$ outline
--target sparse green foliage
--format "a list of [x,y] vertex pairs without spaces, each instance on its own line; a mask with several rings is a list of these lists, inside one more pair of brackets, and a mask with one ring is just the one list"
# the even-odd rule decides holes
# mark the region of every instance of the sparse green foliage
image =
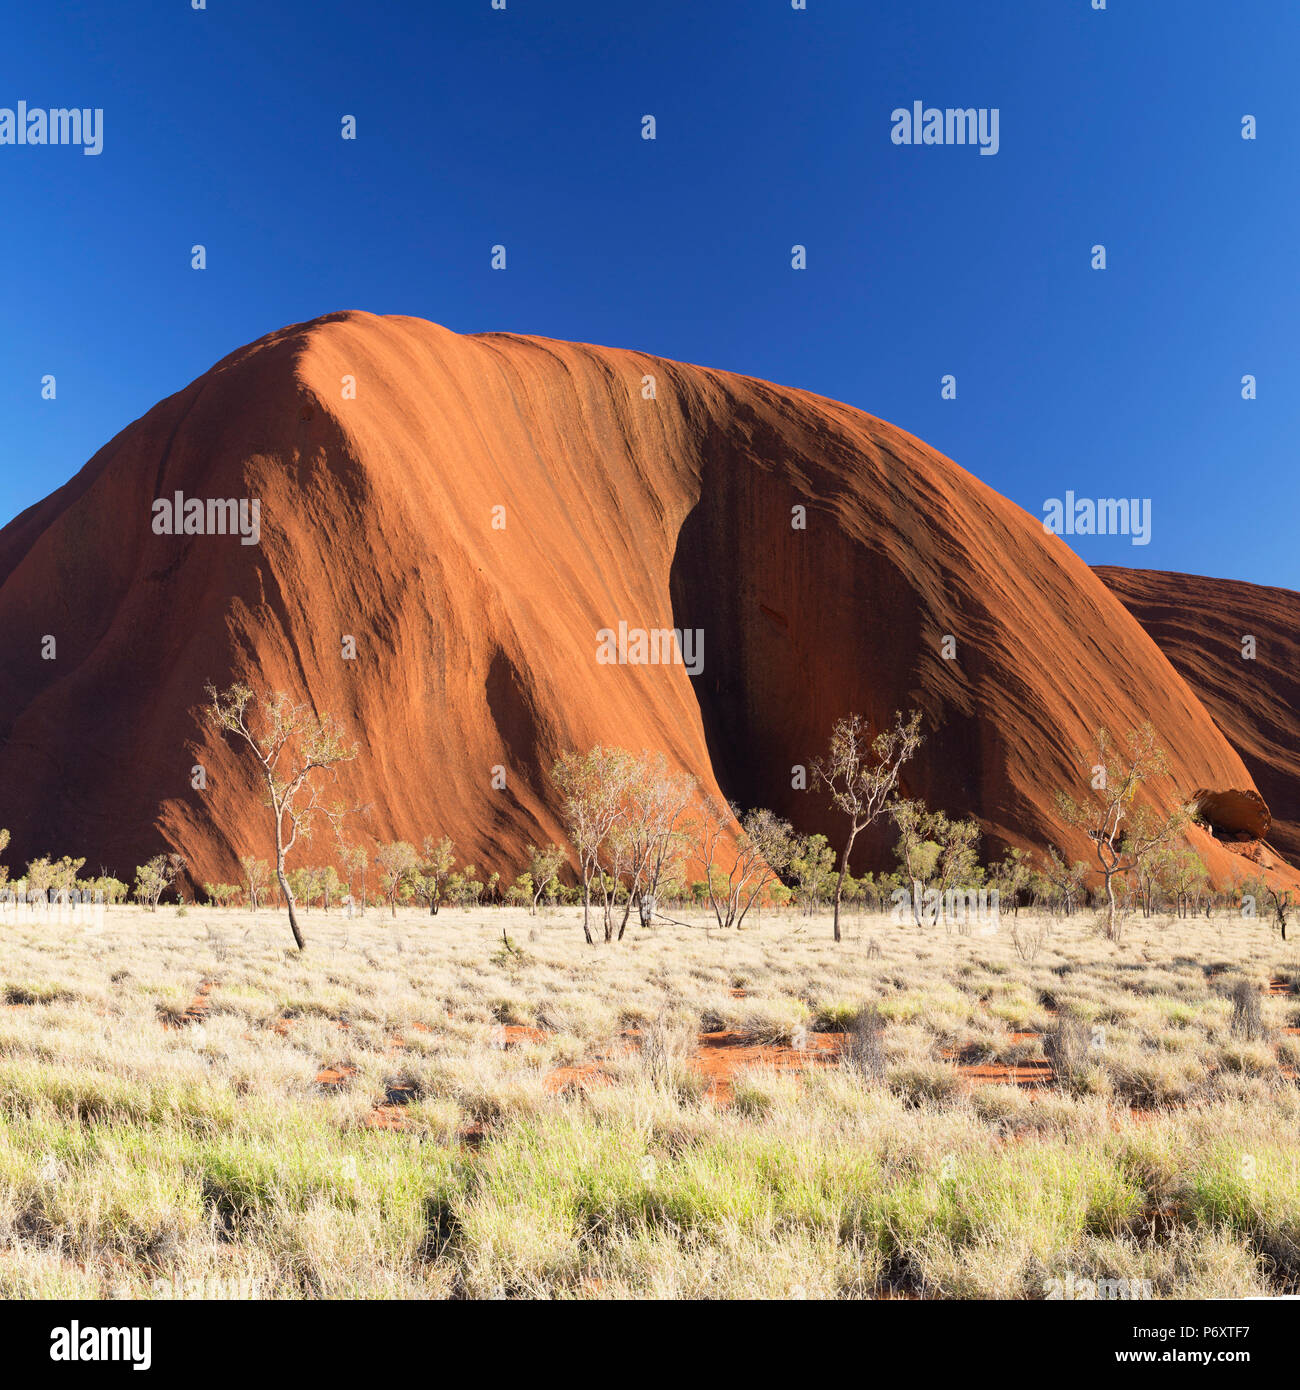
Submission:
[[247,895],[250,906],[255,910],[259,907],[270,883],[270,867],[266,862],[251,855],[240,857],[240,864],[244,874]]
[[832,731],[828,756],[812,763],[813,784],[828,790],[833,807],[848,818],[849,825],[835,888],[833,932],[836,943],[841,940],[840,907],[844,879],[857,835],[884,813],[897,788],[902,767],[913,757],[922,742],[919,711],[913,711],[905,725],[900,713],[895,713],[893,726],[878,733],[869,743],[869,722],[857,713],[838,720]]
[[[824,834],[794,837],[791,843],[788,872],[794,881],[794,898],[805,915],[813,915],[829,897],[833,899],[837,886],[836,857]],[[843,880],[838,880],[843,896]]]
[[1085,861],[1077,861],[1072,865],[1067,864],[1065,858],[1055,847],[1049,846],[1042,871],[1045,891],[1058,901],[1065,916],[1072,916],[1083,899],[1085,883],[1090,871]]
[[349,745],[331,715],[316,713],[307,702],[294,703],[284,691],[258,697],[247,685],[235,684],[223,693],[208,685],[208,703],[203,713],[211,727],[234,736],[251,751],[257,761],[273,823],[277,878],[286,901],[291,931],[300,951],[305,945],[294,911],[294,895],[286,873],[286,859],[300,838],[310,840],[316,819],[323,815],[337,825],[345,811],[326,806],[321,799],[326,786],[337,779],[338,766],[356,757],[357,744]]
[[527,846],[528,870],[524,877],[528,877],[531,887],[530,912],[535,916],[540,899],[548,893],[552,893],[560,870],[565,862],[565,855],[560,847],[553,843],[544,851],[531,844]]
[[1192,806],[1186,803],[1167,813],[1158,813],[1147,806],[1139,806],[1135,800],[1145,783],[1168,774],[1168,760],[1156,741],[1155,729],[1149,722],[1129,735],[1127,757],[1116,751],[1106,729],[1099,729],[1096,741],[1096,761],[1080,752],[1080,762],[1091,769],[1090,778],[1095,797],[1076,801],[1063,791],[1057,794],[1057,808],[1064,821],[1083,830],[1093,842],[1108,901],[1107,937],[1118,941],[1120,933],[1114,878],[1138,867],[1155,849],[1171,840],[1192,822]]
[[414,893],[420,862],[415,848],[408,842],[396,841],[380,844],[376,851],[379,888],[389,903],[392,916],[396,918],[396,905],[399,898],[406,898]]
[[[741,818],[739,808],[733,804],[725,807],[712,798],[706,801],[701,819],[701,856],[707,871],[706,892],[719,927],[739,929],[750,909],[768,889],[779,883],[779,875],[788,869],[794,841],[791,826],[767,809],[752,809]],[[734,855],[728,868],[723,868],[723,848],[730,826],[739,819],[740,829],[734,840]]]
[[454,844],[448,836],[436,841],[430,836],[426,836],[423,843],[423,852],[415,866],[411,878],[412,889],[417,897],[429,906],[431,915],[436,915],[443,900],[455,862]]
[[155,912],[163,892],[173,884],[185,865],[184,857],[174,854],[159,854],[136,869],[134,895],[137,901]]

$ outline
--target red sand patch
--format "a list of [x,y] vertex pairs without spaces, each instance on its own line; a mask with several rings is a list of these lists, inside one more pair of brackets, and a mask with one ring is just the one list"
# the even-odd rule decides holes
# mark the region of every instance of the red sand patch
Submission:
[[[696,1050],[687,1058],[690,1069],[708,1080],[704,1095],[719,1106],[727,1106],[734,1100],[734,1076],[743,1067],[771,1067],[780,1071],[799,1072],[836,1063],[844,1050],[846,1033],[808,1033],[804,1049],[756,1041],[752,1035],[730,1029],[698,1035]],[[1050,1064],[1039,1059],[1017,1064],[990,1062],[964,1065],[947,1055],[970,1085],[1009,1084],[1032,1090],[1050,1083],[1053,1074]],[[603,1055],[589,1062],[557,1068],[546,1077],[544,1085],[549,1093],[556,1094],[593,1085],[610,1085],[613,1078],[602,1068]],[[1029,1044],[1041,1036],[1031,1031],[1010,1034],[1011,1043]],[[636,1045],[636,1029],[624,1034]]]
[[[576,1089],[584,1089],[591,1085],[611,1085],[614,1079],[601,1065],[609,1060],[611,1053],[608,1049],[597,1053],[590,1061],[554,1068],[543,1081],[544,1089],[551,1094],[559,1094]],[[625,1055],[640,1047],[640,1030],[634,1027],[623,1030],[620,1036],[622,1043],[612,1050],[615,1054]]]
[[[1146,1122],[1151,1120],[1161,1113],[1159,1110],[1137,1106],[1128,1106],[1127,1113],[1129,1120],[1136,1122]],[[1121,1110],[1113,1113],[1110,1119],[1111,1128],[1116,1131],[1122,1131],[1125,1113]]]
[[610,1085],[613,1079],[598,1063],[592,1062],[557,1068],[548,1074],[543,1083],[545,1089],[548,1093],[557,1095],[574,1089],[583,1089],[590,1085]]
[[1050,1064],[1045,1061],[1031,1061],[1026,1063],[1016,1064],[993,1062],[971,1065],[959,1065],[958,1069],[971,1085],[1006,1084],[1029,1088],[1041,1087],[1051,1081],[1053,1073]]
[[541,1028],[518,1024],[501,1026],[499,1035],[505,1048],[512,1048],[528,1043],[540,1043],[545,1041],[549,1035],[547,1031]]
[[407,1128],[407,1122],[399,1107],[382,1103],[377,1105],[364,1117],[363,1124],[369,1128],[400,1131]]
[[[1041,1059],[1032,1059],[1017,1063],[990,1061],[963,1063],[958,1060],[960,1055],[955,1049],[941,1049],[940,1056],[946,1061],[954,1063],[958,1071],[971,1086],[994,1084],[1013,1085],[1031,1090],[1044,1086],[1052,1080],[1053,1072],[1050,1063]],[[1009,1042],[1014,1046],[1027,1046],[1038,1041],[1042,1035],[1036,1031],[1010,1031]]]
[[179,1020],[168,1018],[163,1019],[164,1028],[171,1030],[204,1022],[210,1010],[210,995],[215,983],[211,980],[202,980],[195,995]]
[[210,1009],[210,1002],[209,997],[214,986],[215,982],[211,980],[203,980],[200,984],[196,993],[187,1009],[184,1017],[187,1023],[201,1022],[207,1015]]
[[317,1075],[316,1080],[317,1084],[327,1089],[340,1089],[347,1084],[356,1073],[357,1069],[351,1065],[343,1064],[337,1067],[324,1067]]
[[710,1081],[704,1095],[719,1105],[729,1105],[734,1098],[734,1076],[742,1067],[771,1067],[778,1070],[795,1071],[832,1064],[837,1061],[844,1044],[845,1034],[809,1033],[803,1050],[782,1044],[769,1044],[754,1041],[751,1035],[729,1030],[699,1034],[697,1051],[687,1060],[691,1069]]

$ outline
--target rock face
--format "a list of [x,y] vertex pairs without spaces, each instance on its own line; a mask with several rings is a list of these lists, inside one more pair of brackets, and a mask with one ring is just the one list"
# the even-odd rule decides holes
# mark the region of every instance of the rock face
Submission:
[[[857,410],[803,392],[631,352],[508,335],[459,336],[422,320],[345,312],[286,329],[237,352],[118,435],[70,483],[0,531],[0,808],[14,835],[8,862],[68,851],[127,878],[146,855],[173,847],[188,856],[194,881],[235,879],[238,853],[269,854],[271,839],[250,768],[195,720],[206,681],[286,690],[341,718],[362,746],[342,785],[349,799],[371,804],[368,832],[381,840],[450,834],[463,855],[512,877],[528,842],[561,838],[557,796],[545,772],[562,749],[604,742],[659,750],[709,788],[840,836],[820,793],[795,788],[838,716],[857,709],[879,723],[897,709],[920,708],[927,739],[903,789],[955,814],[978,814],[993,847],[1057,843],[1083,858],[1088,842],[1061,830],[1052,803],[1057,788],[1085,789],[1075,754],[1102,723],[1119,735],[1150,718],[1172,759],[1173,782],[1152,792],[1166,803],[1197,790],[1254,792],[1249,771],[1192,690],[1108,587],[1041,524],[913,437]],[[260,536],[155,533],[154,502],[180,497],[260,501]],[[635,657],[639,630],[701,630],[703,664],[604,664],[602,630]],[[1218,878],[1249,868],[1229,847],[1198,831],[1197,843]],[[864,836],[855,866],[886,863],[891,836]],[[310,846],[297,862],[325,861],[329,845]],[[206,790],[192,788],[194,766],[206,768]]]
[[[1300,864],[1300,593],[1241,582],[1180,574],[1098,567],[1097,573],[1152,637],[1192,689],[1243,760],[1271,813],[1272,822],[1265,833],[1277,850],[1293,864]],[[1243,658],[1243,637],[1255,637],[1254,657]]]

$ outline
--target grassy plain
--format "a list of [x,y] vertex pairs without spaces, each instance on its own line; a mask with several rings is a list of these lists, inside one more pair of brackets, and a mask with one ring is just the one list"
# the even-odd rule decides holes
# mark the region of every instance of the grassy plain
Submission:
[[1090,918],[1019,920],[1021,950],[1007,927],[987,939],[852,916],[837,948],[827,919],[765,914],[738,934],[709,930],[704,917],[629,932],[622,944],[587,948],[572,909],[531,917],[519,909],[304,916],[308,950],[300,957],[278,912],[109,908],[102,926],[14,923],[0,926],[0,1297],[1045,1297],[1115,1279],[1156,1298],[1295,1291],[1300,1284],[1300,953],[1258,921],[1130,919],[1123,947],[1101,939]]

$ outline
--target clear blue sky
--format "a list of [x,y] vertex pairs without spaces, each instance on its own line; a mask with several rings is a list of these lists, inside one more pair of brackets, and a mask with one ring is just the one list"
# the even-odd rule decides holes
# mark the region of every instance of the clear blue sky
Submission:
[[[344,308],[420,315],[462,332],[506,330],[629,347],[804,387],[866,409],[919,435],[1038,516],[1052,495],[1151,497],[1154,539],[1142,548],[1121,537],[1074,541],[1085,560],[1213,574],[1300,588],[1300,143],[1300,7],[1287,0],[1110,0],[1102,13],[1087,0],[810,0],[802,13],[783,0],[510,0],[502,13],[483,0],[359,5],[352,0],[114,3],[16,7],[0,55],[0,107],[103,107],[104,152],[1,145],[0,522],[60,485],[117,431],[238,346],[286,324]],[[999,108],[1001,151],[893,145],[890,113],[913,103]],[[490,246],[508,246],[508,270],[489,269]],[[1091,270],[1090,247],[1105,243],[1109,269]],[[794,243],[808,246],[808,270],[789,268]],[[192,244],[207,246],[208,270],[190,269]],[[342,115],[357,116],[358,140],[340,139]],[[1258,400],[1241,400],[1243,374],[1258,377]],[[1258,140],[1240,139],[1244,113],[1258,118]],[[57,401],[39,397],[44,373],[57,376]],[[939,398],[944,373],[957,377],[957,400]],[[640,138],[645,113],[657,117],[657,140]]]

